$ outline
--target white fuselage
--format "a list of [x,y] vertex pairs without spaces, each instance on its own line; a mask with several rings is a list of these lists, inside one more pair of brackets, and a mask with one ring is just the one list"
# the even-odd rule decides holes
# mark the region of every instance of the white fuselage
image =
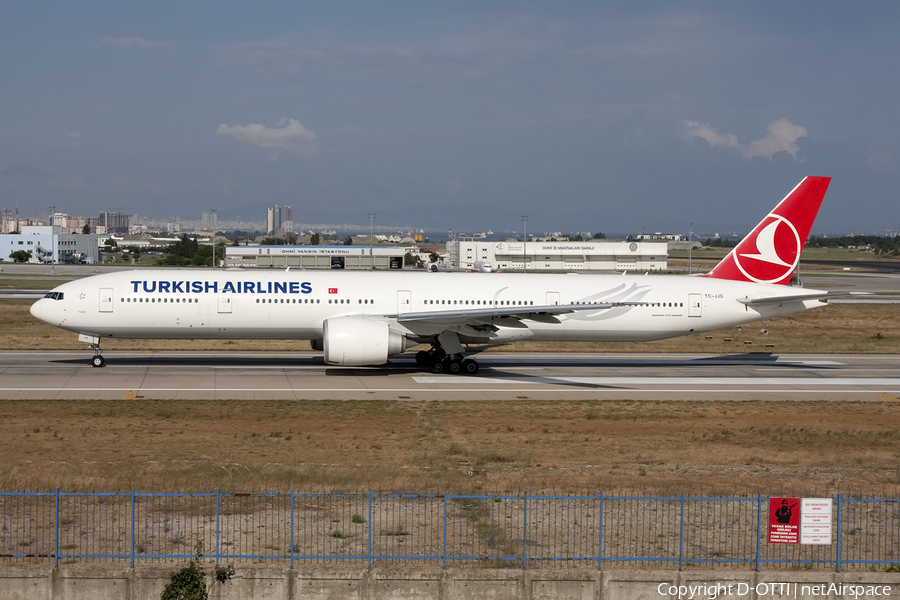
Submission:
[[404,272],[175,270],[137,270],[99,275],[66,283],[35,303],[31,314],[44,321],[67,330],[96,337],[137,338],[322,339],[325,319],[351,315],[389,322],[391,329],[416,342],[440,333],[441,328],[428,321],[397,322],[397,316],[404,313],[437,313],[493,308],[540,306],[633,303],[628,305],[576,311],[547,319],[499,318],[477,336],[460,331],[462,342],[499,343],[516,340],[647,341],[733,326],[824,305],[818,300],[789,299],[749,306],[738,300],[796,295],[796,288],[693,276],[550,274],[485,274]]

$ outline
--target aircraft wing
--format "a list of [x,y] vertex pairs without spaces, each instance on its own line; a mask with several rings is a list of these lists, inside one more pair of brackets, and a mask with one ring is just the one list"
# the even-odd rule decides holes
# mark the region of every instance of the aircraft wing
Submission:
[[530,320],[553,323],[559,322],[555,315],[569,314],[578,311],[594,311],[626,306],[638,306],[646,303],[622,301],[623,302],[600,302],[588,304],[555,305],[541,306],[502,306],[485,308],[460,309],[443,311],[415,312],[387,315],[401,323],[412,324],[417,323],[422,324],[448,326],[479,325],[491,323],[496,319]]

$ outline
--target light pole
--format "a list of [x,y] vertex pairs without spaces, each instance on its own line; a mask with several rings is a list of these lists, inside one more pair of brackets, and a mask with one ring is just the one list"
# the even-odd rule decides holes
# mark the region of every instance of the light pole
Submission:
[[689,227],[689,275],[692,274],[692,221]]
[[215,226],[211,225],[216,221],[215,216],[218,210],[212,207],[209,211],[209,219],[212,231],[211,235],[212,251],[212,268],[215,268],[216,255],[215,240]]
[[375,213],[368,213],[369,218],[370,222],[370,234],[369,238],[370,244],[370,268],[374,270],[375,269],[373,253],[373,225]]
[[523,273],[527,273],[527,265],[526,261],[527,255],[527,224],[528,218],[527,214],[522,216],[523,226]]
[[[55,205],[49,205],[49,223],[51,227],[51,240],[53,239],[52,235],[53,231],[52,227],[54,224],[54,217],[56,209]],[[50,262],[51,266],[51,275],[55,275],[55,257],[52,253]],[[58,252],[58,242],[55,245],[54,251]]]

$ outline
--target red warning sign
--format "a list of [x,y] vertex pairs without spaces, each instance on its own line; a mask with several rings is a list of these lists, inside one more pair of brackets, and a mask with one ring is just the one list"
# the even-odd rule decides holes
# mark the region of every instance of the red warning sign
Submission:
[[769,526],[768,543],[800,543],[800,521],[801,511],[799,498],[769,498]]

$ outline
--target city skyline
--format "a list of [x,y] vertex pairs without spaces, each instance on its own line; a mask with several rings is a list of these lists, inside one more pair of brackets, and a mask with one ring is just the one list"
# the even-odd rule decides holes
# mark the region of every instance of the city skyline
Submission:
[[167,0],[142,6],[92,1],[46,9],[31,3],[11,3],[0,20],[0,68],[5,75],[0,118],[0,207],[39,217],[51,204],[83,215],[111,210],[160,219],[217,209],[219,221],[261,219],[267,205],[292,206],[308,223],[366,223],[366,213],[375,212],[380,223],[410,223],[427,230],[507,230],[525,214],[543,230],[668,231],[747,231],[772,197],[784,197],[807,174],[833,177],[816,228],[820,233],[886,233],[900,227],[900,141],[897,110],[900,88],[893,63],[900,50],[900,5],[883,0],[860,5],[815,2],[731,4],[714,2],[607,4],[579,1],[562,5],[464,1],[450,5],[404,2],[303,5],[276,0],[255,7],[204,0],[188,5]]

